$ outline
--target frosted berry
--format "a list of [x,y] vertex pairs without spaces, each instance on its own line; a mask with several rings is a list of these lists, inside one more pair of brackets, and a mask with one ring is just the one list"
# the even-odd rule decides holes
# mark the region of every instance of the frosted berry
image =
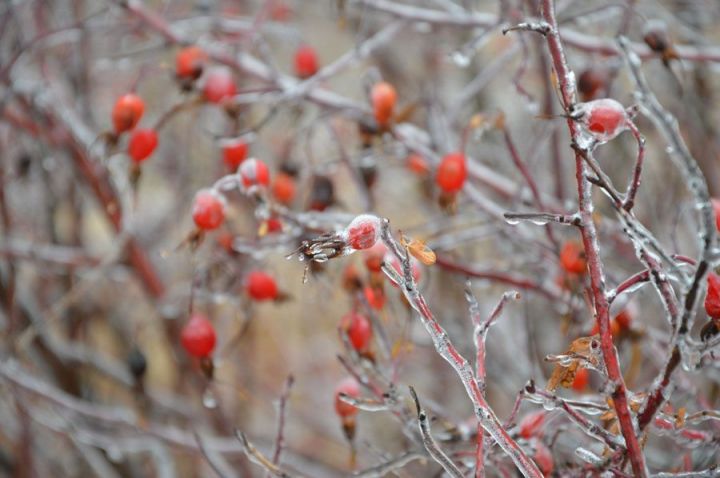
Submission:
[[294,199],[296,190],[295,181],[292,177],[284,173],[280,173],[275,178],[272,184],[272,193],[274,198],[279,202],[286,205],[291,203]]
[[191,46],[181,49],[176,56],[176,77],[181,80],[192,81],[198,79],[202,74],[203,70],[208,58],[206,52],[197,46]]
[[358,216],[348,225],[343,234],[344,239],[352,249],[359,250],[369,249],[375,245],[379,237],[381,222],[377,216],[366,214]]
[[707,315],[712,319],[720,319],[720,276],[712,272],[707,277],[707,282],[708,286],[704,306]]
[[147,128],[149,129],[136,129],[132,131],[128,145],[128,154],[135,163],[143,162],[146,159],[154,152],[158,144],[158,138],[156,130]]
[[341,321],[340,327],[347,335],[350,343],[355,350],[359,352],[363,352],[367,351],[370,345],[373,335],[372,327],[368,319],[364,316],[356,312],[351,312],[343,317]]
[[197,192],[195,198],[192,213],[193,220],[199,229],[206,230],[212,230],[218,228],[224,222],[226,203],[224,197],[212,189],[204,189]]
[[598,142],[603,143],[611,140],[627,129],[628,117],[626,112],[622,104],[613,99],[605,98],[582,103],[575,105],[570,115],[570,117],[580,122],[585,130]]
[[245,188],[250,188],[256,186],[267,186],[270,181],[270,174],[267,165],[262,161],[255,158],[250,158],[242,163],[238,170],[242,183]]
[[371,91],[371,101],[375,119],[380,126],[387,126],[393,114],[397,97],[396,89],[390,84],[386,82],[381,82],[374,85]]
[[294,60],[295,72],[298,77],[304,79],[311,77],[319,70],[317,54],[312,46],[302,45],[296,50]]
[[223,161],[228,170],[235,171],[246,158],[248,153],[249,146],[244,140],[237,139],[223,141],[221,144]]
[[138,124],[144,112],[144,102],[140,97],[133,93],[129,93],[118,98],[112,110],[112,121],[116,135],[132,129]]
[[212,70],[207,76],[203,88],[203,93],[206,101],[213,103],[220,103],[232,97],[236,94],[236,87],[234,79],[232,75],[229,71],[222,69]]
[[358,412],[358,409],[354,406],[341,400],[340,398],[340,394],[344,394],[350,397],[357,398],[360,396],[360,388],[358,383],[353,377],[347,377],[338,384],[335,389],[335,410],[338,416],[345,419],[354,417]]
[[560,252],[560,262],[561,266],[566,272],[576,274],[584,274],[587,266],[584,250],[579,243],[572,241],[568,241],[563,246]]
[[194,314],[189,321],[183,328],[181,334],[181,342],[188,354],[195,357],[202,358],[209,356],[213,352],[216,342],[216,333],[214,327],[207,317],[201,314]]
[[253,271],[246,277],[246,289],[249,296],[257,301],[275,300],[278,296],[278,288],[275,279],[270,275],[261,271]]
[[442,159],[436,174],[436,182],[440,188],[447,193],[455,193],[462,189],[467,177],[466,162],[464,154],[458,152],[445,155]]

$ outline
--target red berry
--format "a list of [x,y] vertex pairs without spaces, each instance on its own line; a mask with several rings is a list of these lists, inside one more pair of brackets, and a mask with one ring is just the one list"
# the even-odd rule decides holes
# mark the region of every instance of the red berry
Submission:
[[578,368],[576,372],[575,376],[573,380],[572,387],[576,392],[583,392],[586,388],[588,384],[589,380],[589,370],[586,368]]
[[381,272],[382,265],[387,249],[385,245],[381,242],[377,242],[374,246],[364,251],[364,259],[366,268],[370,271],[377,273]]
[[246,289],[249,296],[256,301],[275,300],[278,296],[278,288],[275,279],[270,275],[261,271],[251,271],[246,278]]
[[535,439],[532,444],[535,449],[535,453],[533,459],[545,477],[549,476],[552,474],[554,467],[554,462],[552,454],[548,447],[540,440]]
[[436,174],[436,182],[441,189],[447,193],[454,193],[461,190],[467,177],[466,163],[464,154],[458,152],[448,154],[443,157]]
[[395,88],[390,84],[386,82],[381,82],[374,85],[371,91],[371,101],[375,118],[377,122],[380,126],[386,126],[389,122],[392,116],[397,98],[397,94]]
[[313,76],[319,69],[317,56],[315,50],[311,46],[305,45],[301,45],[297,50],[294,58],[295,70],[297,77],[304,79]]
[[632,315],[629,310],[623,308],[614,319],[613,322],[616,322],[619,328],[623,330],[627,330],[631,328],[632,320]]
[[288,21],[293,12],[291,8],[288,4],[281,0],[272,0],[270,3],[270,17],[275,21],[279,22],[283,22]]
[[207,61],[207,54],[199,46],[190,46],[182,49],[176,54],[176,75],[179,79],[190,80],[196,80],[202,75],[203,69]]
[[545,422],[546,413],[544,410],[540,410],[527,414],[521,421],[519,425],[519,435],[523,438],[528,439],[533,436],[542,436],[542,428]]
[[593,100],[604,86],[607,80],[607,74],[604,72],[593,68],[589,68],[582,73],[578,78],[577,87],[583,101]]
[[368,319],[364,316],[356,312],[351,312],[342,318],[340,326],[346,333],[351,344],[354,349],[359,352],[365,352],[369,348],[373,335],[372,327]]
[[181,332],[181,341],[182,345],[189,354],[195,357],[201,358],[209,356],[214,349],[216,341],[216,333],[214,327],[207,317],[201,314],[194,314],[189,321],[183,328]]
[[226,203],[224,197],[212,189],[202,189],[196,194],[192,211],[192,216],[194,221],[198,228],[205,230],[212,230],[218,228],[224,222]]
[[156,130],[147,128],[149,129],[136,129],[132,131],[129,141],[128,148],[128,153],[134,162],[139,163],[148,158],[155,150],[158,144],[158,138]]
[[371,248],[378,241],[380,230],[380,219],[376,216],[367,214],[363,214],[356,217],[348,226],[344,232],[344,237],[349,246],[356,250],[362,250]]
[[249,147],[245,141],[238,139],[224,141],[221,145],[223,157],[223,161],[228,170],[236,171],[242,162],[246,159]]
[[269,217],[266,222],[267,228],[267,232],[270,233],[281,232],[283,228],[282,221],[275,217]]
[[708,285],[707,292],[704,304],[705,310],[708,316],[712,319],[720,319],[720,276],[712,272],[707,277],[707,283]]
[[365,298],[370,306],[374,309],[378,310],[382,310],[385,304],[385,296],[383,291],[381,288],[377,288],[370,286],[366,286],[363,291]]
[[236,94],[236,87],[233,76],[229,71],[222,69],[211,71],[206,77],[203,89],[204,96],[207,101],[213,103],[220,103],[232,97]]
[[272,191],[273,195],[277,201],[283,204],[289,204],[293,201],[295,194],[295,182],[292,177],[284,173],[280,173],[275,178],[272,185]]
[[250,188],[256,186],[267,186],[270,181],[270,174],[267,165],[262,161],[255,158],[250,158],[242,163],[238,171],[243,185],[246,188]]
[[622,104],[612,99],[605,98],[577,104],[571,114],[571,117],[581,122],[584,127],[596,140],[602,143],[612,140],[626,129],[628,121],[627,114]]
[[144,112],[144,102],[140,97],[132,93],[119,97],[114,106],[112,113],[112,121],[116,133],[119,134],[132,129],[138,124]]
[[343,401],[339,397],[341,393],[354,398],[358,398],[360,395],[360,388],[358,383],[353,377],[347,377],[338,384],[335,390],[335,410],[338,416],[342,418],[349,418],[354,416],[358,413],[358,409],[354,406]]
[[429,167],[427,163],[423,157],[419,154],[413,153],[406,158],[406,164],[409,170],[417,174],[422,176],[426,175],[429,171]]
[[719,231],[720,231],[720,199],[712,198],[711,201],[713,208],[716,220],[716,226]]
[[562,268],[568,273],[581,274],[585,273],[587,265],[584,250],[581,245],[573,241],[568,241],[563,246],[560,252],[560,263]]

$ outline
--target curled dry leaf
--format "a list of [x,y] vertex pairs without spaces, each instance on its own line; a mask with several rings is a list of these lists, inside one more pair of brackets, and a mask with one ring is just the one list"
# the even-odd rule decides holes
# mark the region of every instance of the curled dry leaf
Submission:
[[401,236],[401,243],[409,252],[412,256],[425,265],[433,265],[436,261],[436,255],[432,249],[428,247],[424,241],[417,239],[410,239],[409,241],[403,236]]
[[578,369],[585,368],[585,364],[589,364],[594,368],[598,368],[601,363],[600,345],[599,336],[595,335],[592,336],[579,338],[573,341],[567,351],[561,355],[549,355],[545,360],[557,363],[550,378],[547,385],[547,391],[555,391],[559,385],[564,388],[571,388]]

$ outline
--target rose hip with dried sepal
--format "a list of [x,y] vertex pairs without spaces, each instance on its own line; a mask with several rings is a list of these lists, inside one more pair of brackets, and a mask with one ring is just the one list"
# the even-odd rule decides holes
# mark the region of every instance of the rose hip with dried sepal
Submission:
[[201,358],[207,357],[213,352],[216,342],[216,333],[214,327],[207,317],[203,314],[195,313],[181,331],[181,344],[188,354],[194,357]]
[[204,67],[208,59],[207,53],[198,46],[189,46],[179,50],[176,56],[176,69],[175,73],[177,78],[180,82],[185,90],[192,87],[192,83],[202,75]]
[[224,221],[225,216],[226,202],[224,197],[214,189],[202,189],[196,193],[192,211],[192,216],[195,223],[200,230],[211,230],[216,229],[221,226]]
[[157,133],[154,129],[148,128],[145,129],[139,128],[132,131],[128,145],[128,154],[133,161],[138,164],[142,162],[152,155],[158,144],[158,138]]
[[386,127],[389,123],[393,114],[397,98],[397,93],[395,89],[390,83],[385,82],[381,82],[374,85],[371,91],[371,101],[375,118],[379,126]]
[[311,192],[309,204],[309,209],[317,211],[323,211],[328,207],[332,206],[335,202],[334,185],[332,181],[329,177],[322,175],[315,175],[312,180],[311,188]]
[[367,285],[363,290],[364,296],[370,307],[376,310],[383,310],[385,303],[385,294],[381,286],[375,286]]
[[356,398],[360,398],[360,384],[352,377],[347,377],[340,382],[336,387],[334,393],[334,406],[336,414],[340,417],[344,433],[347,439],[351,441],[354,439],[356,425],[355,421],[358,411],[357,407],[346,402],[340,398],[341,394],[349,397]]
[[278,298],[279,294],[278,286],[272,275],[262,271],[251,271],[245,279],[246,290],[249,296],[256,301],[263,301],[274,300]]
[[239,175],[243,186],[247,189],[255,187],[261,187],[268,186],[270,182],[270,174],[269,169],[264,162],[255,158],[250,158],[243,162],[238,170]]
[[700,335],[702,341],[706,340],[720,332],[720,276],[711,271],[707,277],[707,290],[704,303],[704,307],[710,321],[701,328]]
[[578,103],[574,105],[569,115],[574,120],[580,123],[585,131],[590,134],[595,141],[600,144],[608,142],[616,137],[628,128],[629,117],[625,109],[622,104],[615,100],[607,98],[603,98],[583,103]]
[[346,315],[341,319],[340,328],[346,333],[351,346],[359,353],[364,353],[369,349],[373,335],[372,327],[370,321],[363,315],[353,311]]
[[115,132],[118,135],[135,127],[143,116],[145,106],[143,100],[136,94],[130,93],[124,95],[117,99],[112,111],[112,120]]
[[379,238],[381,225],[381,221],[379,217],[368,214],[363,214],[356,217],[347,227],[343,233],[343,238],[352,249],[357,250],[363,250],[368,249],[374,246]]
[[436,173],[435,179],[437,184],[444,193],[456,193],[461,190],[467,177],[466,161],[463,153],[456,152],[445,155],[442,159]]

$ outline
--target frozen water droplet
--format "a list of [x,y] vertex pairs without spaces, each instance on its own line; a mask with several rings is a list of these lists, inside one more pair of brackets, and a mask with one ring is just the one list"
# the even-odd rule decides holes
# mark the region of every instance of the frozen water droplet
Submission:
[[591,451],[580,447],[575,450],[575,454],[581,459],[586,462],[594,465],[598,465],[603,463],[603,459]]
[[202,403],[205,408],[211,409],[215,409],[218,405],[217,400],[215,396],[212,391],[208,387],[203,394],[202,399]]
[[512,225],[514,226],[519,224],[521,222],[517,219],[511,218],[507,218],[504,220],[508,223],[506,224]]
[[541,226],[547,225],[550,222],[546,219],[532,219],[531,222],[536,225]]
[[461,68],[466,68],[470,65],[471,59],[468,55],[461,51],[454,51],[450,56],[452,60],[455,65]]
[[114,463],[120,463],[124,457],[122,452],[119,447],[115,446],[116,445],[111,445],[106,449],[106,453],[109,460]]
[[549,398],[547,398],[542,401],[542,405],[543,407],[546,411],[550,411],[555,410],[556,406],[553,400]]

